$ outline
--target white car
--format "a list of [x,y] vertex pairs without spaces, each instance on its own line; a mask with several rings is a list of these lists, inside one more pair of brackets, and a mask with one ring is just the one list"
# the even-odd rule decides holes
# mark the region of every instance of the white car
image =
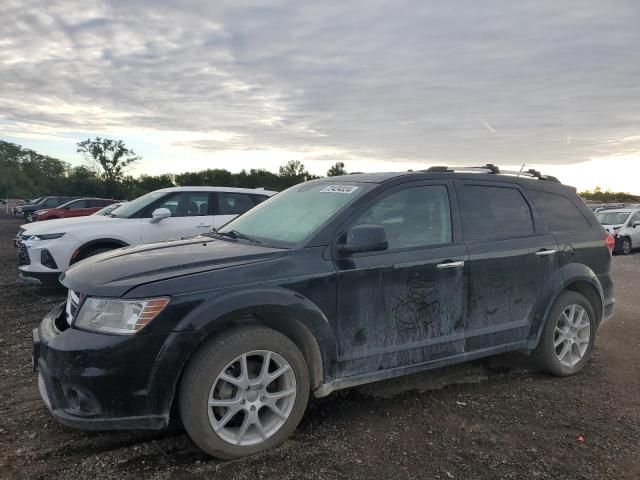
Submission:
[[604,210],[596,213],[596,216],[605,229],[616,238],[616,246],[615,251],[626,255],[631,253],[634,248],[640,248],[640,209],[614,209],[612,210]]
[[20,277],[27,282],[42,284],[56,284],[61,273],[74,263],[102,252],[131,245],[169,240],[205,233],[221,226],[276,193],[262,189],[246,189],[219,187],[174,187],[155,191],[122,205],[107,216],[95,215],[74,218],[50,220],[21,226],[14,244],[19,248],[19,265]]

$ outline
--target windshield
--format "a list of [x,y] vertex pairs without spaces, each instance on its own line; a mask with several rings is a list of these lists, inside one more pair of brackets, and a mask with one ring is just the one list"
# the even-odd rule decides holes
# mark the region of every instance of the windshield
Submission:
[[342,184],[323,182],[308,184],[304,183],[290,188],[270,198],[219,229],[220,234],[234,231],[267,244],[272,243],[287,245],[292,245],[307,239],[334,215],[351,203],[370,187],[366,184],[352,183],[346,182]]
[[603,211],[596,214],[597,219],[604,225],[620,225],[625,223],[631,212],[611,212]]
[[128,218],[142,209],[146,207],[158,199],[168,194],[166,193],[168,192],[154,191],[128,202],[112,212],[111,215],[118,218]]
[[105,207],[101,209],[94,213],[94,215],[97,215],[106,216],[113,212],[124,204],[116,203],[117,204],[112,204]]

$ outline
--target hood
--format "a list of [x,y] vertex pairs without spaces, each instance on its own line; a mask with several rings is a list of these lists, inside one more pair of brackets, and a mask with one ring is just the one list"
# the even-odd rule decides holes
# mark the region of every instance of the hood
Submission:
[[120,297],[129,290],[143,284],[160,281],[182,276],[211,271],[271,260],[285,255],[288,250],[262,246],[241,241],[213,239],[209,237],[201,236],[182,240],[163,242],[122,248],[91,257],[72,266],[61,277],[61,283],[72,290],[91,295]]
[[96,226],[96,223],[102,223],[126,220],[107,216],[98,216],[91,215],[87,216],[48,220],[45,222],[40,222],[24,224],[20,228],[24,229],[24,235],[32,235],[56,233],[67,233],[71,231],[81,229],[90,226]]

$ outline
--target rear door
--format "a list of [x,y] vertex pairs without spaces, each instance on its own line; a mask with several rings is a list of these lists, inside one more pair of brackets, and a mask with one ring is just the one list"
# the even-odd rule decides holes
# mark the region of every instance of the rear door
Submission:
[[558,266],[557,242],[543,224],[519,185],[499,182],[465,181],[455,181],[460,204],[463,236],[469,252],[469,285],[465,334],[466,338],[465,351],[472,352],[516,343],[526,339],[532,319],[533,308],[539,293]]
[[[142,230],[142,242],[145,243],[176,239],[208,232],[213,228],[213,216],[210,212],[210,192],[202,191],[184,191],[170,194],[146,210],[141,222]],[[171,217],[156,221],[152,219],[153,211],[160,208],[170,209]]]
[[632,248],[640,248],[640,225],[635,227],[633,223],[640,222],[640,212],[635,212],[630,218],[627,225],[627,231],[632,241]]
[[336,244],[350,227],[359,224],[378,224],[385,228],[390,247],[385,251],[340,255],[334,247],[334,256],[337,273],[337,308],[340,375],[344,377],[419,364],[464,353],[464,312],[466,300],[465,262],[467,258],[467,251],[460,238],[460,231],[453,185],[448,182],[417,182],[399,186],[384,192],[354,215],[337,234]]
[[255,202],[251,194],[232,192],[216,192],[215,196],[216,200],[215,205],[215,209],[214,226],[216,229],[221,227],[236,217],[252,208],[259,202]]

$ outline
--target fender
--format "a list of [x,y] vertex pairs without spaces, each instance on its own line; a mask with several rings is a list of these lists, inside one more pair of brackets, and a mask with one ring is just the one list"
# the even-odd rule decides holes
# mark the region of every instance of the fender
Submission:
[[552,306],[562,291],[575,282],[585,282],[591,285],[598,293],[603,307],[600,313],[600,318],[604,318],[604,295],[602,286],[598,277],[590,268],[583,264],[573,263],[569,263],[564,265],[552,275],[543,291],[539,296],[532,313],[531,320],[531,327],[528,338],[529,342],[528,347],[534,349],[537,345],[550,310]]
[[260,288],[256,287],[233,291],[223,295],[203,302],[188,313],[175,327],[174,331],[201,331],[204,339],[236,324],[242,324],[244,319],[255,317],[276,329],[287,330],[287,323],[293,320],[305,327],[313,340],[314,346],[306,346],[316,350],[319,354],[322,366],[317,365],[319,380],[324,383],[333,380],[337,356],[337,346],[334,330],[326,316],[315,303],[299,293],[280,287]]

